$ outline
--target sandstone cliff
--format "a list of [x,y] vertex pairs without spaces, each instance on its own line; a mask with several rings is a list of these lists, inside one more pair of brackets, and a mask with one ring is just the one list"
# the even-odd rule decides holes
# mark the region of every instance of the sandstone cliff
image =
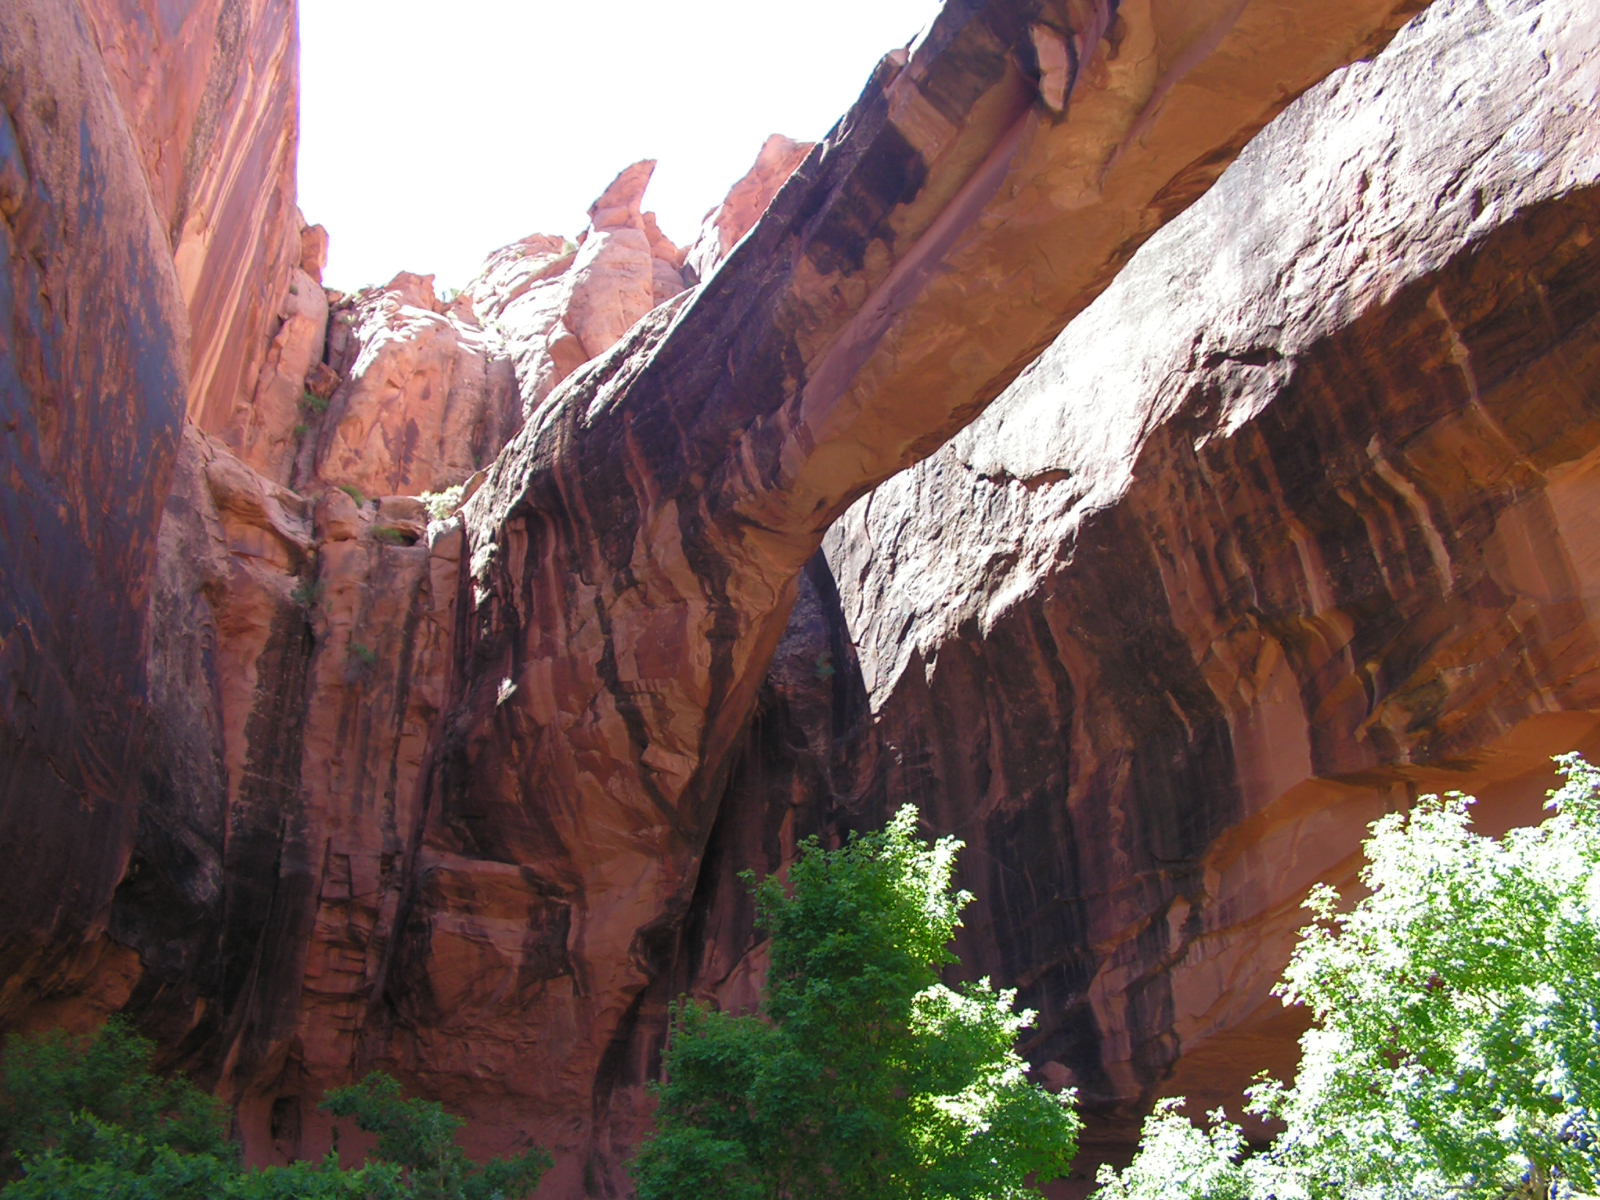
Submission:
[[1028,1049],[1097,1105],[1183,1091],[1209,1106],[1235,1096],[1258,1067],[1291,1061],[1285,1014],[1267,992],[1304,917],[1297,904],[1314,881],[1347,876],[1366,822],[1428,790],[1464,789],[1487,799],[1479,818],[1500,826],[1536,813],[1554,752],[1599,746],[1600,629],[1594,624],[1600,329],[1595,232],[1600,216],[1600,125],[1594,120],[1600,21],[1590,5],[1435,4],[1382,55],[1313,90],[1259,137],[1209,194],[1160,232],[1006,395],[934,456],[874,491],[831,529],[826,545],[877,765],[865,813],[912,801],[970,842],[967,883],[981,898],[962,942],[968,965],[1022,985],[1022,1000],[1043,1014]]
[[[1104,1132],[1161,1086],[1221,1092],[1286,1045],[1283,1021],[1263,997],[1306,882],[1347,869],[1363,820],[1425,786],[1515,793],[1544,753],[1587,741],[1595,708],[1585,483],[1593,437],[1596,19],[1576,0],[1444,1],[1390,51],[1319,88],[1250,148],[1224,182],[1134,258],[1138,245],[1192,202],[1295,92],[1382,45],[1418,2],[1123,4],[1006,0],[953,4],[912,48],[886,58],[858,104],[817,148],[774,139],[687,250],[665,240],[644,205],[649,162],[622,171],[574,239],[536,234],[492,254],[481,277],[448,302],[414,274],[351,297],[319,287],[325,241],[292,207],[293,15],[285,4],[22,4],[2,14],[0,203],[10,255],[4,389],[12,488],[1,528],[0,825],[24,901],[0,917],[0,1022],[22,1028],[128,1010],[235,1104],[253,1157],[321,1151],[320,1092],[379,1065],[471,1115],[485,1151],[533,1137],[559,1153],[542,1196],[621,1196],[671,998],[687,988],[748,1004],[762,967],[738,870],[776,868],[801,833],[868,823],[907,797],[964,838],[979,907],[962,951],[1043,1013],[1029,1053],[1048,1080],[1078,1083]],[[172,87],[152,88],[132,63],[171,62]]]
[[[0,971],[6,1008],[48,1013],[53,997],[92,994],[95,1006],[120,1005],[138,968],[135,949],[106,935],[113,891],[135,871],[134,844],[145,837],[183,847],[191,822],[208,823],[222,799],[215,791],[177,795],[157,747],[165,732],[151,723],[145,660],[156,532],[185,413],[220,428],[233,394],[259,367],[271,312],[300,230],[293,217],[294,33],[289,0],[163,6],[19,1],[1,12],[0,231],[7,263],[0,340],[5,418],[4,590],[0,590],[0,755],[0,832],[19,867],[0,927]],[[171,63],[170,86],[155,86],[148,61]],[[171,831],[158,828],[169,809],[180,817]]]

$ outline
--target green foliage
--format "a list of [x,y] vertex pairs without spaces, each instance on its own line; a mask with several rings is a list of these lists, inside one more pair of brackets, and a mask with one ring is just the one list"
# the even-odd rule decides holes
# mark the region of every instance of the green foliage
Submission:
[[154,1046],[115,1017],[92,1040],[56,1034],[8,1040],[0,1082],[0,1181],[0,1200],[515,1200],[531,1191],[549,1160],[538,1150],[480,1165],[469,1161],[453,1139],[462,1122],[434,1102],[404,1098],[395,1080],[375,1072],[357,1085],[330,1093],[323,1106],[379,1137],[372,1161],[356,1169],[341,1168],[335,1153],[320,1161],[246,1171],[227,1136],[228,1114],[219,1102],[183,1079],[164,1079],[152,1073]]
[[1104,1165],[1099,1169],[1097,1200],[1247,1200],[1260,1194],[1253,1172],[1256,1163],[1244,1161],[1246,1145],[1241,1129],[1227,1121],[1221,1109],[1208,1114],[1209,1128],[1201,1129],[1179,1114],[1182,1098],[1161,1101],[1144,1124],[1139,1152],[1128,1168],[1120,1172]]
[[0,1086],[0,1178],[12,1177],[0,1191],[3,1200],[270,1200],[304,1197],[313,1200],[404,1200],[397,1170],[380,1166],[345,1172],[333,1161],[254,1171],[243,1171],[227,1134],[228,1117],[221,1103],[183,1079],[164,1079],[152,1073],[154,1046],[115,1017],[92,1040],[57,1033],[8,1040]]
[[464,494],[465,484],[458,484],[436,492],[423,492],[419,498],[434,520],[446,520],[460,508]]
[[304,437],[310,430],[310,426],[304,422],[300,422],[292,427],[292,432],[295,437]]
[[377,653],[373,648],[359,641],[351,641],[348,646],[348,652],[351,659],[364,668],[371,668],[377,662]]
[[407,531],[398,527],[385,525],[373,527],[373,538],[382,543],[393,545],[409,545],[414,544],[414,536]]
[[325,584],[321,580],[304,579],[290,593],[290,601],[303,608],[311,608],[319,601],[323,593]]
[[152,1071],[154,1046],[115,1017],[93,1039],[75,1038],[56,1031],[32,1039],[14,1038],[7,1042],[0,1092],[0,1171],[10,1173],[18,1163],[51,1152],[73,1160],[89,1157],[119,1126],[139,1130],[148,1150],[168,1149],[178,1154],[232,1160],[235,1153],[226,1136],[227,1118],[221,1103],[184,1080],[159,1078]]
[[907,807],[882,831],[858,837],[831,852],[808,840],[790,873],[790,891],[771,878],[756,890],[759,919],[772,936],[772,959],[762,1015],[734,1017],[691,1002],[677,1007],[659,1095],[658,1130],[634,1164],[640,1200],[712,1195],[730,1200],[966,1200],[970,1196],[1007,1200],[1038,1195],[1027,1180],[1064,1175],[1074,1153],[1078,1123],[1068,1096],[1056,1097],[1029,1083],[1013,1043],[1033,1014],[1013,1011],[1014,992],[994,990],[986,980],[952,989],[939,981],[940,967],[955,961],[948,947],[970,896],[951,887],[958,842],[946,838],[931,847],[915,835],[916,811]]
[[[1268,1151],[1241,1163],[1238,1134],[1215,1114],[1210,1136],[1175,1129],[1183,1119],[1161,1111],[1147,1125],[1140,1155],[1126,1173],[1101,1172],[1105,1200],[1141,1200],[1180,1194],[1159,1183],[1177,1174],[1186,1153],[1218,1182],[1214,1188],[1181,1193],[1213,1200],[1266,1196],[1406,1200],[1448,1196],[1469,1200],[1591,1194],[1599,1190],[1600,984],[1600,772],[1573,754],[1557,760],[1567,782],[1550,796],[1554,815],[1536,827],[1513,830],[1499,841],[1472,832],[1468,796],[1425,797],[1409,815],[1390,815],[1373,824],[1362,881],[1371,894],[1343,914],[1332,889],[1318,887],[1307,902],[1317,921],[1305,929],[1278,991],[1287,1003],[1307,1006],[1313,1017],[1293,1086],[1266,1080],[1251,1091],[1250,1109],[1284,1124]],[[1204,1165],[1201,1141],[1212,1146],[1212,1162]]]
[[398,1168],[408,1200],[511,1200],[531,1191],[551,1161],[543,1151],[533,1147],[518,1156],[478,1164],[469,1159],[454,1140],[463,1121],[436,1102],[404,1097],[397,1081],[381,1073],[372,1073],[356,1084],[329,1092],[322,1106],[333,1115],[351,1118],[363,1130],[378,1136],[373,1158]]
[[313,413],[320,414],[326,412],[330,403],[329,398],[321,396],[308,388],[303,391],[301,402],[301,407]]
[[357,486],[350,484],[339,485],[339,489],[352,499],[358,507],[364,506],[367,502],[367,498],[364,492]]

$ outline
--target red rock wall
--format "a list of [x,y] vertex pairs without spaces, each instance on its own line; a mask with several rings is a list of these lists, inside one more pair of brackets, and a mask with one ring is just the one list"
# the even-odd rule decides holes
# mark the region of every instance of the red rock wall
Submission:
[[1366,822],[1428,790],[1462,789],[1485,797],[1482,819],[1499,826],[1537,814],[1553,753],[1600,744],[1595,505],[1600,502],[1600,169],[1600,20],[1589,5],[1555,1],[1514,7],[1442,1],[1380,57],[1313,91],[1256,141],[1209,195],[1162,231],[1009,393],[944,449],[863,500],[831,531],[826,548],[870,708],[877,774],[865,792],[841,799],[866,819],[909,799],[969,843],[965,881],[979,896],[961,943],[967,966],[1015,986],[1041,1016],[1028,1056],[1081,1086],[1107,1133],[1159,1091],[1232,1102],[1256,1069],[1292,1065],[1294,1022],[1267,993],[1304,918],[1297,904],[1317,879],[1348,879]]
[[300,260],[299,221],[294,208],[298,86],[298,47],[294,0],[196,0],[175,4],[152,4],[147,0],[75,0],[102,51],[105,72],[145,166],[152,201],[166,231],[190,317],[189,417],[206,430],[220,434],[236,426],[247,409],[293,268]]
[[159,213],[96,48],[70,3],[18,0],[0,9],[0,43],[7,59],[0,86],[0,398],[5,432],[0,447],[0,726],[0,840],[15,866],[0,917],[0,1006],[48,1005],[60,991],[106,991],[117,1005],[120,951],[101,942],[110,895],[126,868],[136,829],[145,764],[144,651],[155,527],[178,439],[185,391],[186,319]]

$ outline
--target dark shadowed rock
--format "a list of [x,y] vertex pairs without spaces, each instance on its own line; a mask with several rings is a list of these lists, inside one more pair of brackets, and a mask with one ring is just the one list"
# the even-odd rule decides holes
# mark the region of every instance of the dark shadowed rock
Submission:
[[48,1012],[53,997],[90,988],[91,1006],[103,1014],[126,1000],[125,950],[101,942],[111,895],[133,852],[146,759],[145,609],[151,590],[154,537],[184,411],[186,320],[167,241],[140,162],[87,31],[67,6],[21,0],[0,10],[0,41],[7,59],[0,90],[0,471],[0,778],[0,843],[19,868],[0,913],[0,1007]]

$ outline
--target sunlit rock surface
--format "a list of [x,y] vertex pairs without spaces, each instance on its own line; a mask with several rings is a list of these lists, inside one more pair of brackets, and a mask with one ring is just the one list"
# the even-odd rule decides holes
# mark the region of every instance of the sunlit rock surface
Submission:
[[1593,516],[1600,499],[1600,121],[1600,16],[1586,3],[1439,3],[1374,62],[1356,66],[1304,98],[1247,149],[1214,190],[1162,231],[1007,394],[938,453],[859,501],[825,543],[876,741],[876,809],[911,800],[970,843],[965,881],[979,896],[961,944],[969,968],[1022,986],[1022,1001],[1042,1012],[1029,1057],[1062,1065],[1101,1109],[1170,1090],[1211,1105],[1234,1098],[1257,1068],[1292,1064],[1291,1023],[1267,992],[1304,917],[1297,904],[1314,881],[1348,876],[1367,821],[1429,789],[1483,794],[1490,824],[1535,815],[1553,752],[1595,747],[1600,684],[1600,545]]
[[776,133],[766,140],[749,170],[731,189],[721,204],[708,213],[694,242],[685,253],[686,264],[697,280],[705,280],[767,209],[775,195],[813,148],[814,143],[798,142]]

